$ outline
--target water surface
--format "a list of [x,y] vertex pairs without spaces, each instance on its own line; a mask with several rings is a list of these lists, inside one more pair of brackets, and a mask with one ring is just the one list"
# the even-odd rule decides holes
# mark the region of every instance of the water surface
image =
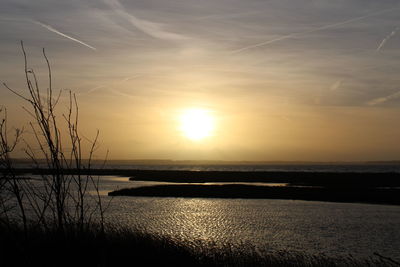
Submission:
[[[219,246],[230,244],[234,248],[242,249],[244,244],[255,246],[259,251],[268,250],[285,250],[315,253],[323,253],[334,256],[351,254],[357,256],[370,256],[375,252],[395,258],[400,259],[400,206],[394,206],[321,202],[311,201],[254,199],[217,199],[183,198],[131,197],[114,197],[107,213],[112,222],[117,222],[121,224],[142,229],[155,234],[167,235],[177,240],[196,246],[193,240],[202,241],[206,243],[214,243]],[[104,192],[118,188],[141,185],[140,182],[129,182],[128,178],[114,177],[108,177],[102,178]],[[110,198],[103,194],[105,200]],[[151,185],[149,181],[144,185]]]

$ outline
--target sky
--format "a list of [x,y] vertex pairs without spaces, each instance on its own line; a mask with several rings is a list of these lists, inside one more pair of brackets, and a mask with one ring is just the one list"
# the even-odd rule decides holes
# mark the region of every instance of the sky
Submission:
[[[71,90],[76,93],[79,103],[81,133],[89,138],[100,130],[98,157],[108,149],[112,159],[136,159],[286,161],[341,161],[400,160],[400,3],[395,0],[211,0],[102,0],[98,1],[80,0],[61,1],[47,0],[0,0],[0,81],[25,94],[22,53],[19,42],[23,39],[27,52],[30,66],[38,72],[42,87],[46,87],[45,62],[41,53],[44,47],[51,63],[56,90]],[[181,133],[180,117],[189,109],[205,110],[214,120],[213,132],[202,140],[191,140]],[[0,91],[0,104],[7,107],[13,127],[27,127],[27,116],[16,96],[3,87]],[[59,106],[61,111],[66,105],[63,96]]]

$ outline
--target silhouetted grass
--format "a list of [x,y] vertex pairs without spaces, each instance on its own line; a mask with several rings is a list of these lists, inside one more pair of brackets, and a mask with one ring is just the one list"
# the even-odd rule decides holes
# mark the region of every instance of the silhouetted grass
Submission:
[[391,259],[376,255],[366,259],[358,259],[351,256],[336,258],[323,255],[310,255],[303,253],[284,251],[261,253],[249,244],[243,245],[243,250],[232,249],[228,244],[223,247],[218,247],[213,244],[194,240],[189,244],[172,240],[171,238],[149,234],[122,227],[110,226],[106,227],[106,231],[102,232],[100,226],[94,225],[80,232],[74,227],[66,227],[65,232],[61,234],[57,231],[30,228],[25,236],[24,230],[16,226],[12,227],[0,227],[0,266],[169,266],[301,266],[398,266],[396,262]]

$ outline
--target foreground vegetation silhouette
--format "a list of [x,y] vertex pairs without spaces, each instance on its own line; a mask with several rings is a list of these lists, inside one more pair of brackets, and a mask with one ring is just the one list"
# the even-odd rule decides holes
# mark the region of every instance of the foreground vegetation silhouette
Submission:
[[103,233],[100,226],[93,225],[81,232],[65,227],[64,235],[60,236],[57,232],[36,229],[28,229],[30,238],[26,239],[22,230],[16,227],[8,228],[0,227],[0,253],[2,266],[149,266],[284,266],[335,267],[344,266],[353,267],[372,266],[399,266],[398,262],[384,255],[376,254],[368,258],[362,259],[356,258],[350,255],[346,257],[331,257],[323,254],[315,255],[291,251],[274,251],[262,253],[256,248],[250,244],[243,244],[240,250],[235,250],[228,243],[222,248],[211,242],[205,243],[199,240],[192,240],[190,245],[176,241],[169,237],[145,233],[143,231],[108,225]]
[[[0,161],[1,173],[0,190],[1,223],[7,225],[15,223],[21,223],[26,232],[28,227],[35,227],[54,230],[62,234],[66,225],[75,227],[81,231],[90,226],[96,215],[97,222],[104,228],[104,208],[99,193],[99,179],[92,176],[90,172],[92,159],[97,143],[98,133],[90,145],[85,162],[83,156],[84,150],[83,139],[80,135],[78,126],[79,118],[79,111],[75,95],[69,92],[67,110],[63,112],[57,111],[57,105],[62,97],[61,93],[54,95],[51,66],[43,48],[43,56],[47,65],[48,87],[44,91],[39,85],[37,75],[33,69],[29,67],[24,46],[21,41],[21,46],[24,58],[24,72],[26,87],[26,92],[19,92],[11,88],[6,83],[2,84],[11,92],[24,101],[27,106],[23,108],[30,119],[27,132],[32,134],[25,139],[24,130],[15,129],[13,139],[9,138],[10,131],[7,125],[7,109],[2,108],[3,117],[0,126]],[[33,166],[40,167],[39,159],[44,159],[44,167],[53,171],[49,174],[40,173],[39,179],[18,178],[12,154],[18,146],[23,150]],[[73,175],[66,171],[73,168],[77,171]],[[89,194],[89,188],[96,193]]]

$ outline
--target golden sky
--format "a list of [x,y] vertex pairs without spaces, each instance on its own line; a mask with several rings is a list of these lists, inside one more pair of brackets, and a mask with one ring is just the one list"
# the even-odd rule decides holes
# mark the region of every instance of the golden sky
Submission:
[[[393,0],[353,0],[339,1],[317,0],[211,0],[169,0],[133,1],[111,0],[98,1],[2,0],[0,4],[0,80],[19,91],[24,92],[23,60],[18,40],[24,40],[31,67],[42,73],[41,79],[45,87],[45,65],[40,48],[45,47],[52,64],[55,87],[59,89],[70,89],[77,94],[80,107],[82,135],[92,136],[100,129],[101,153],[109,149],[111,159],[152,159],[265,160],[336,161],[391,160],[400,158],[400,31],[400,4]],[[0,92],[0,104],[7,107],[14,126],[19,127],[26,125],[26,116],[15,96],[3,88]],[[198,116],[187,120],[198,122],[184,126],[182,120],[191,110],[207,114],[205,119]],[[190,138],[193,134],[182,131],[189,126],[197,132],[210,128],[201,138]],[[62,100],[58,108],[62,109],[66,106]],[[212,126],[207,126],[207,120],[211,120]]]

